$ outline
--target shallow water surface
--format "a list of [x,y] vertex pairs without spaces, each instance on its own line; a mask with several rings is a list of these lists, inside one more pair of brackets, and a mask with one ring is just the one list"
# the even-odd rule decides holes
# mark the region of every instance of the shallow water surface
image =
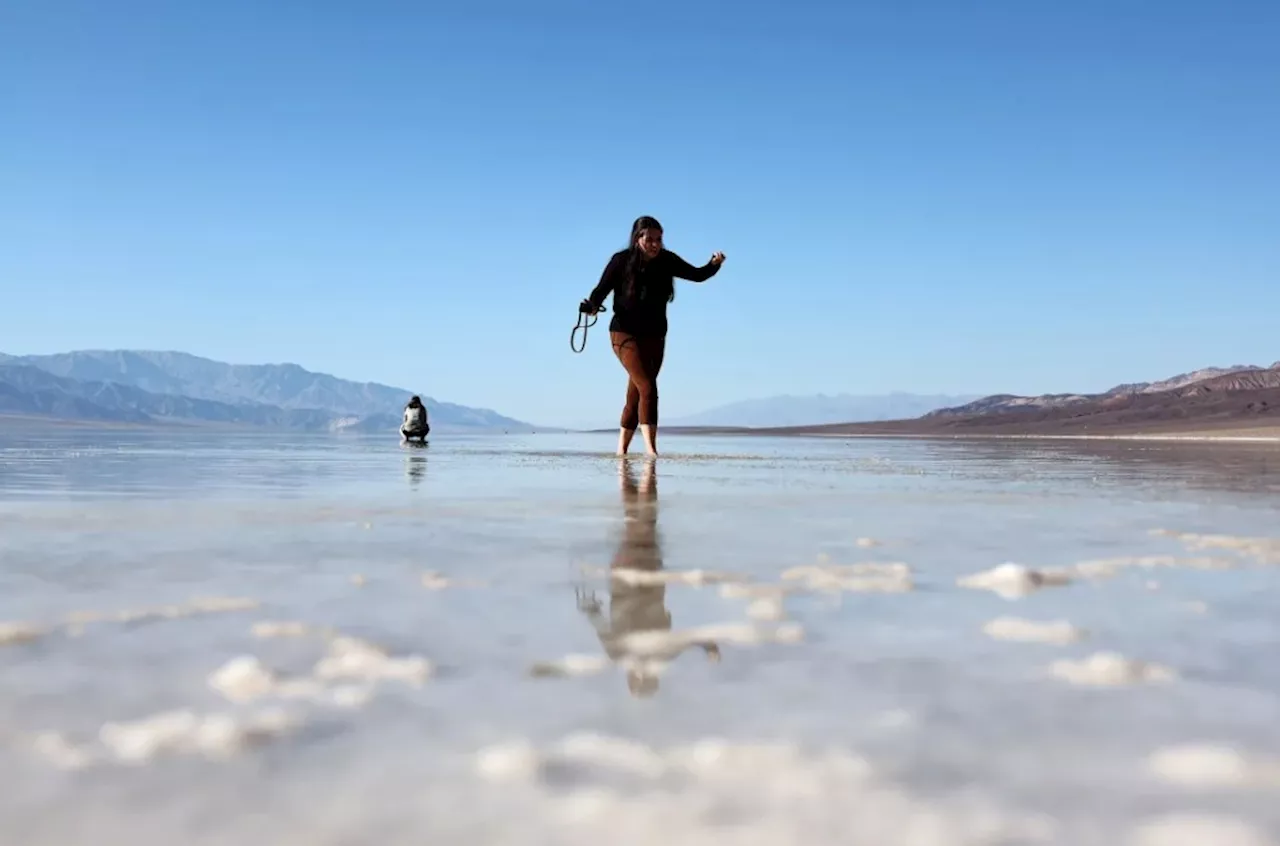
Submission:
[[388,438],[6,427],[0,433],[0,822],[11,844],[312,844],[683,843],[1052,844],[1267,843],[1280,825],[1280,452],[1271,446],[1120,442],[953,442],[663,437],[660,461],[614,459],[610,436],[438,436],[424,449]]

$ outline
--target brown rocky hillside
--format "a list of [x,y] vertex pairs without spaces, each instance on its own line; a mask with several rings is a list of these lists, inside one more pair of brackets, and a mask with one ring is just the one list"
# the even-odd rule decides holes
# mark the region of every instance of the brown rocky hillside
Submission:
[[1046,403],[1014,403],[1017,397],[1002,396],[910,420],[906,420],[768,430],[780,434],[1020,435],[1085,434],[1171,434],[1184,431],[1280,426],[1280,366],[1227,372],[1167,390],[1157,391],[1110,392],[1098,395],[1074,395],[1070,402]]

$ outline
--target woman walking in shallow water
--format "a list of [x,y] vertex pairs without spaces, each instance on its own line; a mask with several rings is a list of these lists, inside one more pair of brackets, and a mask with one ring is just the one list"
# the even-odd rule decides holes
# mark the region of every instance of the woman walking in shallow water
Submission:
[[638,425],[648,455],[657,456],[658,393],[657,379],[663,360],[668,324],[666,312],[675,295],[674,278],[700,283],[717,274],[726,256],[717,251],[703,267],[694,267],[679,256],[663,247],[663,229],[655,218],[643,215],[634,222],[627,248],[616,253],[610,258],[597,285],[579,309],[589,314],[597,314],[607,296],[612,292],[614,314],[609,327],[613,351],[628,374],[626,398],[620,421],[618,455],[625,455]]

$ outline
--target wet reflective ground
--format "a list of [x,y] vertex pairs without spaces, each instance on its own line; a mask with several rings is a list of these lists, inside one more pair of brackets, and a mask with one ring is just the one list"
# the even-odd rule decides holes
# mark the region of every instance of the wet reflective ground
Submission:
[[355,843],[939,843],[1260,843],[1280,824],[1280,450],[1268,445],[1076,442],[964,442],[664,437],[658,463],[612,458],[612,436],[435,437],[425,449],[382,438],[0,428],[0,824],[12,844]]

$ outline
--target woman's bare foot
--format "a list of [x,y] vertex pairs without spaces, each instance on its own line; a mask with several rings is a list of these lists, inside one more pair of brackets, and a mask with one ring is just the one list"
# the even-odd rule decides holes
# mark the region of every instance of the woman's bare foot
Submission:
[[635,433],[635,429],[629,429],[621,428],[620,431],[617,453],[618,456],[625,456],[628,452],[631,441]]

